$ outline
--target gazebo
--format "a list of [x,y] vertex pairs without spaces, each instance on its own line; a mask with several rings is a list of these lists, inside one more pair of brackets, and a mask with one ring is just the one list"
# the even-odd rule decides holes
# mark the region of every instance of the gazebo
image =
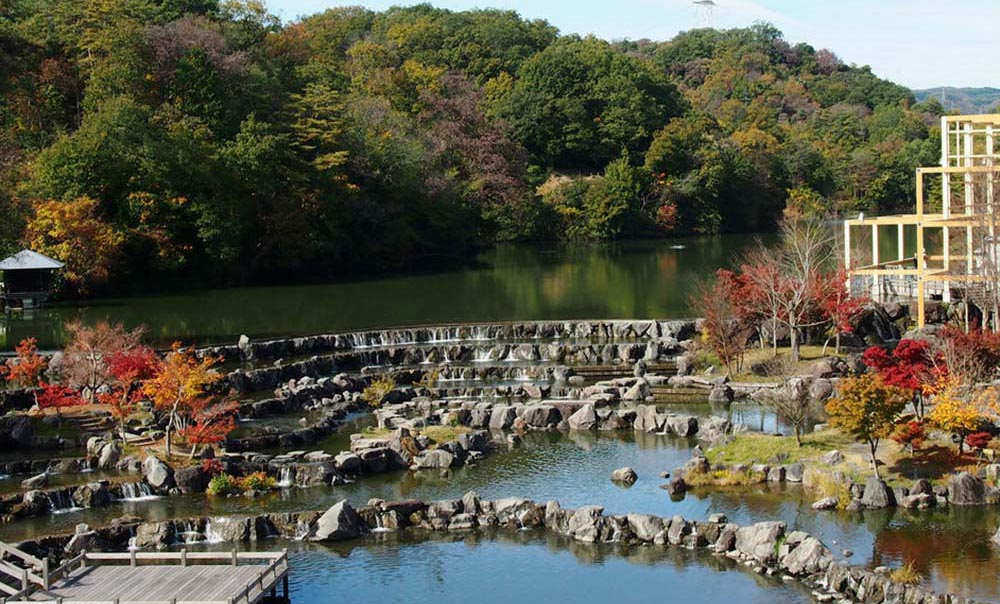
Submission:
[[47,256],[30,250],[24,249],[16,254],[0,261],[0,272],[2,276],[0,283],[0,307],[7,309],[16,306],[31,308],[46,301],[49,297],[52,273],[65,265]]

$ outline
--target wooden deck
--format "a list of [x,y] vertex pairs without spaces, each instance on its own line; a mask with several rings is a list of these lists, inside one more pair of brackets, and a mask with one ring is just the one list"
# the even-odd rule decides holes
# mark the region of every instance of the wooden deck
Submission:
[[[192,604],[258,604],[270,596],[276,596],[280,583],[285,601],[288,595],[288,561],[286,552],[180,552],[81,553],[50,572],[46,562],[38,560],[31,570],[16,569],[0,561],[1,573],[20,580],[20,585],[0,584],[8,596],[0,602],[15,603],[59,602],[65,604],[122,604],[135,603]],[[0,550],[9,556],[32,562],[33,558],[1,543]]]

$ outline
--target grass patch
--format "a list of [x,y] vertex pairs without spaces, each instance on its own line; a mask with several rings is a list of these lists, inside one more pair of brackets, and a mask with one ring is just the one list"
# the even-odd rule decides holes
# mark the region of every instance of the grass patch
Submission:
[[692,486],[744,486],[761,483],[765,477],[763,473],[757,472],[753,472],[748,469],[744,471],[736,471],[728,468],[721,470],[711,470],[704,472],[692,470],[687,472],[684,478],[687,483]]
[[899,568],[892,570],[889,576],[891,580],[898,583],[909,585],[916,585],[922,583],[925,577],[922,574],[915,570],[913,562],[912,561]]
[[[462,434],[472,432],[471,428],[464,426],[451,426],[434,425],[410,431],[414,436],[419,435],[426,436],[436,443],[440,444],[456,440]],[[370,428],[365,430],[364,436],[370,438],[390,438],[396,430],[388,429],[374,429]]]
[[768,463],[770,459],[782,459],[784,464],[812,460],[833,449],[849,447],[854,443],[850,438],[833,430],[827,430],[822,432],[803,435],[801,448],[797,445],[794,436],[772,436],[757,434],[739,434],[729,443],[711,449],[705,453],[711,463],[738,464]]
[[[764,376],[754,374],[750,371],[751,365],[772,361],[783,369],[780,373],[787,375],[799,375],[805,373],[810,364],[818,359],[835,356],[833,346],[828,347],[825,354],[821,345],[801,345],[800,350],[800,361],[796,364],[791,363],[789,347],[778,347],[777,356],[769,345],[763,349],[757,348],[748,349],[744,357],[743,372],[733,374],[733,381],[752,383],[770,383],[781,377],[780,375]],[[726,373],[726,367],[719,364],[720,374]]]

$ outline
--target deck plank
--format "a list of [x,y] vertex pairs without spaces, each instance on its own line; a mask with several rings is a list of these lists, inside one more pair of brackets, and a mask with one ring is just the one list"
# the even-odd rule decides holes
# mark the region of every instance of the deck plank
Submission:
[[[177,600],[182,601],[218,602],[237,595],[247,586],[257,582],[264,565],[249,564],[240,566],[220,565],[144,565],[136,567],[113,565],[88,567],[55,584],[48,592],[63,599],[67,602],[78,601],[99,601],[144,602]],[[269,589],[274,582],[269,574],[265,579],[265,590]],[[256,584],[252,592],[251,601],[261,593]]]

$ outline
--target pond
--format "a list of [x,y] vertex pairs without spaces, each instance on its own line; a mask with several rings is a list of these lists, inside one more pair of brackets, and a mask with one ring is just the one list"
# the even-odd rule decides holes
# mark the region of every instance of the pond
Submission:
[[163,347],[175,340],[203,343],[233,342],[243,333],[255,338],[395,326],[482,321],[602,318],[674,318],[694,315],[688,303],[697,281],[728,265],[757,240],[751,234],[725,236],[571,246],[551,244],[499,246],[482,254],[474,267],[458,270],[327,284],[215,289],[91,301],[80,304],[56,305],[28,316],[0,317],[0,350],[11,350],[23,337],[36,337],[44,350],[56,347],[63,341],[63,324],[70,320],[121,322],[130,327],[145,325],[148,339]]
[[[933,588],[983,600],[998,599],[1000,556],[988,539],[1000,523],[1000,512],[995,508],[956,508],[919,512],[896,510],[858,514],[842,512],[816,512],[809,507],[816,496],[796,485],[762,485],[741,489],[700,490],[674,502],[660,486],[666,482],[659,474],[680,466],[690,457],[693,440],[645,433],[554,433],[528,432],[521,448],[488,456],[476,466],[454,469],[445,477],[436,472],[400,472],[368,477],[346,486],[281,490],[260,498],[181,496],[133,502],[51,516],[0,526],[0,539],[20,540],[31,535],[73,530],[76,523],[102,524],[126,513],[153,520],[201,516],[321,509],[345,498],[358,507],[372,498],[433,500],[460,497],[472,489],[489,499],[516,496],[542,501],[553,499],[570,508],[590,504],[604,505],[607,514],[639,512],[704,520],[714,513],[725,513],[731,521],[746,524],[764,520],[780,520],[818,536],[839,555],[855,564],[898,566],[910,560]],[[450,544],[437,545],[397,544],[388,549],[368,551],[379,542],[347,544],[351,565],[362,566],[383,556],[413,556],[426,561],[438,556],[491,556],[495,551],[516,549],[502,543],[485,545],[480,549]],[[773,416],[754,405],[734,405],[729,411],[715,410],[773,430],[781,427]],[[559,553],[534,550],[503,559],[503,565],[540,562],[539,556],[551,556],[555,569],[574,560]],[[694,555],[686,564],[694,570],[679,572],[669,556],[654,565],[668,576],[680,573],[700,583],[705,562]],[[609,481],[610,471],[629,464],[640,475],[637,484],[625,488]],[[429,601],[438,589],[449,590],[448,586],[427,585],[413,595],[418,601]],[[405,587],[412,578],[400,577],[385,582],[385,590]],[[346,443],[345,434],[331,439],[328,450],[340,450]],[[443,571],[451,577],[444,582],[462,586],[461,571]],[[343,563],[322,558],[318,562],[339,573]],[[362,429],[366,420],[358,419],[352,427]],[[612,556],[610,565],[626,563]],[[328,581],[325,574],[308,580]],[[678,407],[688,413],[697,407]]]

